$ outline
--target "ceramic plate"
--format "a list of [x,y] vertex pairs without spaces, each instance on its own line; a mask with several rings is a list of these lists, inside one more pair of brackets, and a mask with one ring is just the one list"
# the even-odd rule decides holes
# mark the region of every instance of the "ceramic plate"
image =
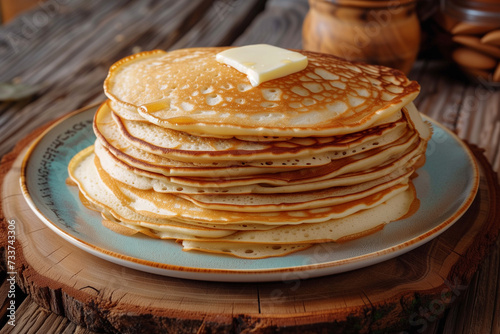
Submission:
[[366,237],[341,244],[330,243],[317,245],[306,250],[283,257],[252,260],[234,258],[230,256],[181,251],[181,246],[172,241],[167,241],[138,236],[128,237],[117,234],[102,226],[100,215],[84,207],[79,200],[77,188],[66,184],[68,163],[73,155],[93,143],[95,139],[92,129],[92,119],[96,108],[89,108],[69,115],[52,126],[32,145],[23,162],[21,181],[24,195],[32,209],[48,227],[72,244],[92,254],[118,264],[147,272],[182,278],[219,281],[270,281],[302,279],[347,271],[371,265],[398,256],[434,238],[451,226],[467,209],[473,201],[479,182],[478,168],[472,155],[464,143],[442,126],[431,120],[434,132],[428,146],[426,163],[418,172],[418,176],[414,181],[421,204],[417,213],[406,219],[391,223],[382,230]]

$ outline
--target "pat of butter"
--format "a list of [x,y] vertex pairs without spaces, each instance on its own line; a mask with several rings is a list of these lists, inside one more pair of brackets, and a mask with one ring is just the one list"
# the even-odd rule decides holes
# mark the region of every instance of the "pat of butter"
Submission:
[[252,86],[258,86],[260,83],[286,76],[293,73],[298,72],[306,68],[308,63],[307,57],[297,52],[265,44],[256,44],[228,49],[217,54],[216,60],[226,64],[247,75]]

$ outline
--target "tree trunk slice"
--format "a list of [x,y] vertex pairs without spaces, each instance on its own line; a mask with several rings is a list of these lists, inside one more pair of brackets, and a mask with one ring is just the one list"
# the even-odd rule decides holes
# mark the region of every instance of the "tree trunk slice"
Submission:
[[186,280],[155,275],[120,266],[98,258],[70,244],[46,227],[29,208],[22,195],[19,183],[21,161],[28,145],[45,127],[36,131],[20,142],[12,152],[4,156],[0,164],[0,183],[2,187],[0,206],[0,249],[2,261],[7,262],[7,229],[10,221],[16,221],[15,268],[17,284],[38,304],[90,330],[126,333],[148,332],[197,333],[270,333],[278,330],[282,333],[318,332],[327,329],[329,333],[387,330],[423,329],[442,315],[451,304],[462,296],[474,273],[497,239],[500,228],[500,202],[498,179],[480,149],[471,147],[480,167],[481,179],[478,194],[470,208],[459,221],[435,239],[403,255],[375,265],[349,272],[317,278],[301,280],[299,273],[293,281],[262,283],[224,283]]

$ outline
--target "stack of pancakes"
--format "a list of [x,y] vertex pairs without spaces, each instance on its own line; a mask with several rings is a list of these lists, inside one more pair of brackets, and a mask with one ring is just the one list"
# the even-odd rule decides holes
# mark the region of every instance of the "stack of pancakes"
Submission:
[[413,212],[419,204],[411,181],[416,169],[423,164],[426,146],[431,134],[429,125],[424,123],[412,102],[419,92],[419,84],[407,79],[401,72],[388,68],[348,62],[329,55],[300,51],[309,58],[305,70],[252,86],[245,75],[215,59],[224,48],[196,48],[169,52],[157,51],[144,52],[125,58],[112,66],[103,85],[108,101],[101,105],[94,118],[95,144],[76,155],[69,164],[70,177],[78,185],[82,201],[88,206],[101,212],[104,225],[119,233],[129,235],[140,233],[151,237],[177,240],[184,249],[220,253],[246,258],[280,256],[304,249],[318,243],[347,241],[375,232],[387,224]]

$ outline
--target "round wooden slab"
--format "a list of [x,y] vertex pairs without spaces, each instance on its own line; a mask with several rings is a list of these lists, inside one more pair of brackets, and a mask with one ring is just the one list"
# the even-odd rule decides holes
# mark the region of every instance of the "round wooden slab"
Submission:
[[15,270],[18,285],[40,305],[94,331],[129,333],[145,332],[198,333],[269,333],[278,330],[282,333],[320,332],[327,329],[329,333],[355,332],[359,331],[420,329],[443,314],[446,308],[462,296],[474,273],[496,240],[500,229],[499,214],[500,202],[498,180],[481,151],[472,147],[481,169],[481,180],[478,194],[471,207],[459,221],[434,240],[399,257],[365,268],[341,274],[311,279],[301,279],[300,274],[287,276],[287,281],[267,283],[223,283],[186,280],[154,275],[119,266],[91,255],[71,245],[46,227],[29,208],[22,195],[19,183],[20,167],[25,147],[44,129],[40,129],[18,144],[14,150],[3,158],[0,167],[0,181],[2,185],[0,215],[2,261],[7,262],[8,240],[6,236],[9,225],[15,225]]

